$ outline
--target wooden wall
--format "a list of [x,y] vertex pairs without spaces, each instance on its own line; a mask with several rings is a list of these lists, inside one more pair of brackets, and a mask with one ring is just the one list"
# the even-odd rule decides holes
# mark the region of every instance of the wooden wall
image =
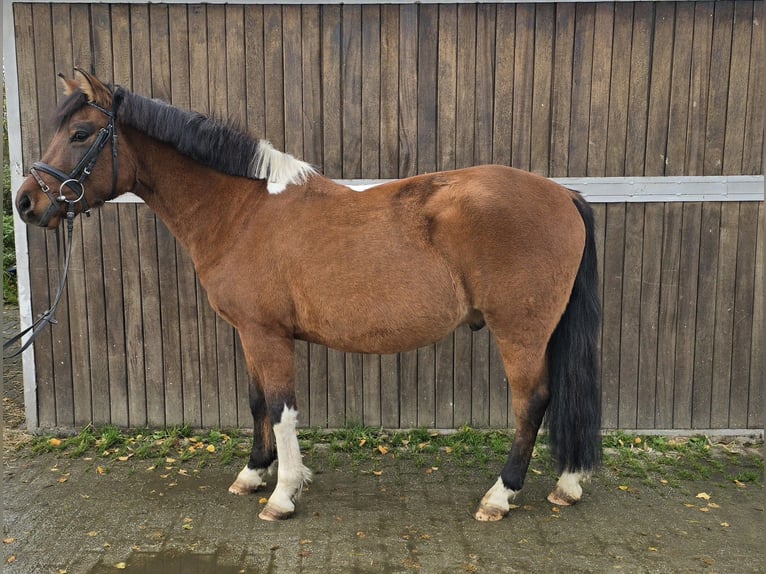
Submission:
[[[47,120],[59,97],[54,75],[78,65],[140,93],[238,122],[336,178],[391,178],[488,162],[508,164],[553,177],[732,175],[762,173],[764,122],[762,1],[534,4],[348,5],[14,4],[24,167],[38,159],[51,135]],[[673,202],[596,204],[604,313],[602,368],[605,429],[744,429],[762,426],[764,210],[762,202]],[[144,204],[114,204],[79,222],[68,292],[56,326],[35,344],[39,428],[77,427],[90,422],[136,427],[182,424],[213,427],[250,426],[244,365],[233,330],[211,312],[187,255]],[[381,357],[341,353],[313,345],[299,346],[297,387],[304,425],[336,428],[352,421],[388,427],[513,427],[509,396],[500,361],[488,333],[461,329],[443,341],[411,353]],[[28,231],[33,313],[45,310],[58,281],[53,234]]]

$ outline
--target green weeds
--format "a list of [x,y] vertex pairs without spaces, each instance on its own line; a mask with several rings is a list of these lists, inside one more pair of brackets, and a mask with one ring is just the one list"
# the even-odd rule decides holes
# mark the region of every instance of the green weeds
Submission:
[[[339,430],[305,429],[298,432],[299,444],[311,463],[333,470],[348,465],[362,472],[379,472],[383,464],[401,462],[425,470],[444,464],[489,471],[495,474],[506,460],[514,435],[507,430],[478,431],[465,426],[448,435],[423,429],[396,432],[354,424]],[[657,436],[638,436],[615,431],[603,437],[604,454],[603,469],[596,472],[603,480],[679,487],[682,483],[702,480],[741,485],[748,483],[762,486],[764,468],[762,456],[724,445],[714,445],[706,437],[672,438]],[[96,429],[90,425],[72,437],[43,436],[34,438],[24,446],[32,454],[52,452],[69,457],[93,457],[102,460],[154,460],[158,463],[169,459],[202,467],[214,464],[224,465],[248,459],[252,438],[235,431],[213,430],[198,433],[187,426],[158,430],[123,431],[111,425]],[[530,465],[530,472],[555,477],[555,467],[544,435],[537,442]]]

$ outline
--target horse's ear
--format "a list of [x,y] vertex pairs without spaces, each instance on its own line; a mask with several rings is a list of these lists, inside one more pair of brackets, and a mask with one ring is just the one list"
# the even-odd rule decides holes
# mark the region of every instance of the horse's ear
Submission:
[[64,91],[64,95],[68,96],[77,91],[80,90],[80,84],[76,81],[72,79],[67,78],[61,73],[58,74],[59,81]]
[[78,67],[74,68],[78,86],[81,91],[87,95],[89,101],[105,108],[111,106],[111,90],[94,76]]

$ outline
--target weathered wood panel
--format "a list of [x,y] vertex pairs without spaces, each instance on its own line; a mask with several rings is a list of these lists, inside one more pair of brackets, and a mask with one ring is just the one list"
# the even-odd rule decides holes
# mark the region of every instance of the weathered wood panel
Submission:
[[[729,175],[762,173],[764,127],[762,2],[715,2],[290,6],[145,4],[14,4],[22,129],[22,156],[25,168],[38,158],[51,135],[47,118],[58,100],[55,73],[78,65],[143,94],[234,121],[337,178],[394,178],[494,161],[550,176]],[[605,428],[753,428],[762,424],[760,399],[763,364],[763,205],[756,203],[616,203],[596,206],[604,314],[601,363]],[[67,299],[58,315],[59,324],[36,342],[38,421],[42,429],[108,422],[124,426],[248,426],[247,373],[234,331],[211,312],[187,254],[144,205],[108,205],[87,220],[78,221]],[[299,344],[296,383],[305,425],[334,428],[353,421],[389,427],[513,426],[510,398],[500,358],[488,332],[462,328],[438,344],[408,353],[380,357],[340,353],[317,345]],[[29,230],[33,313],[46,308],[59,280],[52,235]]]

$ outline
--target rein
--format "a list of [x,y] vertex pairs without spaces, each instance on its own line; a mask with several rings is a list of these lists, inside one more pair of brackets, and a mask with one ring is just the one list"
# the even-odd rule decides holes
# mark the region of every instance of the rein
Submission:
[[[115,125],[115,120],[120,99],[113,97],[112,111],[107,110],[92,102],[88,103],[109,117],[108,125],[101,129],[96,139],[72,171],[68,174],[44,162],[35,162],[29,171],[51,203],[40,220],[39,226],[45,227],[64,202],[67,206],[66,214],[67,228],[66,239],[67,245],[64,265],[58,290],[49,309],[42,313],[34,323],[3,344],[3,354],[26,335],[31,332],[29,337],[18,350],[7,357],[11,358],[20,355],[31,345],[47,325],[57,323],[55,312],[65,289],[72,254],[74,220],[76,215],[75,206],[82,202],[82,210],[89,218],[90,208],[85,198],[85,189],[84,182],[91,173],[101,152],[111,139],[112,145],[113,173],[111,199],[116,196],[118,166],[117,147],[117,135]],[[58,196],[53,195],[49,187],[39,175],[38,171],[49,174],[61,182]],[[56,232],[57,260],[61,259],[60,235],[57,227]],[[64,193],[65,186],[76,194],[75,199],[68,199]]]

